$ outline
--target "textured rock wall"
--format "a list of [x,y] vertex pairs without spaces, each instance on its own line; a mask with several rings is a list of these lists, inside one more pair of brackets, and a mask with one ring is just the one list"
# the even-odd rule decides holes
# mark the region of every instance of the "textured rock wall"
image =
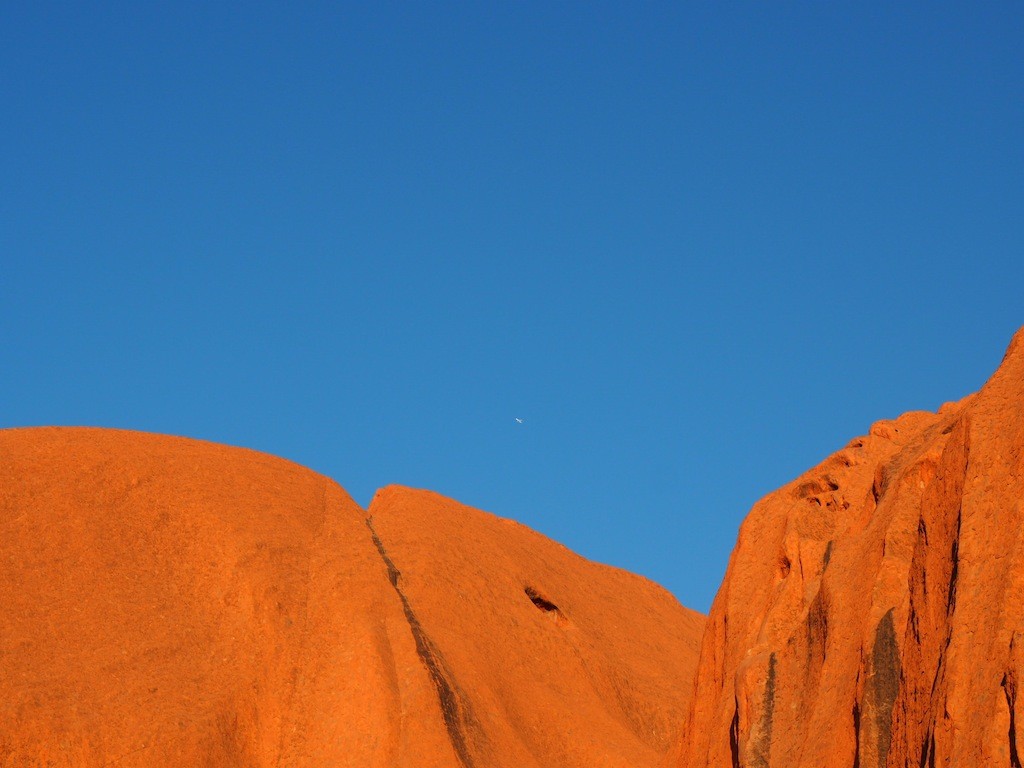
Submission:
[[371,524],[396,573],[395,584],[416,620],[452,705],[448,720],[453,742],[461,744],[466,768],[545,768],[552,765],[607,766],[657,765],[669,747],[676,727],[687,711],[704,617],[679,605],[662,588],[634,574],[584,560],[562,546],[517,523],[475,510],[431,492],[390,486],[378,492],[369,509]]
[[336,484],[292,463],[250,451],[171,437],[108,430],[58,429],[0,430],[0,767],[295,768],[429,768],[655,766],[688,702],[703,619],[646,580],[586,561],[528,529],[430,494],[390,488],[374,504],[374,523]]
[[725,578],[708,619],[686,731],[665,763],[673,766],[826,767],[1017,765],[1022,714],[1018,693],[1022,677],[1024,609],[1024,332],[1019,332],[996,373],[978,394],[933,413],[916,412],[873,425],[868,435],[855,440],[814,469],[756,504],[743,524]]

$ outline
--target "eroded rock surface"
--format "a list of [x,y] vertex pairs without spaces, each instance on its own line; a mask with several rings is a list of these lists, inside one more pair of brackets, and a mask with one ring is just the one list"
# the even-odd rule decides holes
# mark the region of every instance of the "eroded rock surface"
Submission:
[[475,510],[430,492],[390,486],[378,492],[370,506],[370,520],[381,546],[399,573],[396,588],[415,616],[443,683],[438,684],[453,703],[448,723],[454,742],[465,746],[467,768],[567,765],[592,766],[658,765],[688,704],[704,617],[679,605],[662,588],[638,576],[585,560],[562,546],[517,523]]
[[0,766],[241,767],[480,768],[487,766],[656,766],[687,702],[703,619],[642,578],[589,563],[526,528],[427,494],[387,489],[374,504],[374,523],[335,483],[295,464],[254,452],[179,438],[108,430],[55,428],[0,431]]
[[879,424],[811,471],[757,503],[745,521],[706,627],[688,727],[666,765],[733,767],[1019,766],[1024,712],[1020,685],[1024,672],[1024,331],[1018,333],[998,370],[979,393],[932,413],[914,412]]

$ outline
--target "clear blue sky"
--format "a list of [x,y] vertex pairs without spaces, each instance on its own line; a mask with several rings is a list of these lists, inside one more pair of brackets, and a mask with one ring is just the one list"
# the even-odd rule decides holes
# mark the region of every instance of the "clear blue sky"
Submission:
[[173,433],[251,447],[296,460],[336,479],[363,503],[388,482],[426,487],[533,526],[587,556],[646,574],[698,610],[708,609],[742,518],[757,498],[805,470],[882,418],[964,396],[986,380],[1024,316],[1024,7],[1019,3],[413,3],[39,3],[0,5],[0,400],[3,425],[85,424]]

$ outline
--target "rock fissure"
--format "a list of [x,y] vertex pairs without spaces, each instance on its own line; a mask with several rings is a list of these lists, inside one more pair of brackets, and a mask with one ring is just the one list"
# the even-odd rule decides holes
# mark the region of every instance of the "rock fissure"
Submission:
[[384,488],[371,511],[362,510],[335,482],[291,462],[248,450],[167,436],[88,428],[0,429],[0,511],[0,591],[0,766],[225,766],[315,768],[326,765],[423,766],[433,768],[574,768],[605,764],[656,768],[689,702],[703,618],[638,577],[588,561],[530,529],[423,490]]
[[398,596],[413,637],[417,654],[427,671],[436,691],[447,734],[457,757],[464,768],[474,768],[475,764],[470,749],[467,732],[471,716],[466,702],[460,693],[443,657],[422,626],[400,584],[401,573],[388,554],[373,525],[372,518],[367,517],[365,521],[373,542],[387,570],[388,578]]
[[1016,688],[1015,681],[1008,679],[1009,675],[1003,677],[1002,685],[1008,710],[1009,723],[1008,732],[1008,744],[1011,768],[1021,768],[1021,764],[1017,746],[1017,737],[1015,720]]
[[734,700],[734,712],[730,723],[729,732],[729,742],[732,768],[741,768],[739,752],[739,702]]
[[947,615],[952,615],[955,607],[957,584],[959,573],[959,559],[960,533],[962,518],[962,512],[958,510],[954,536],[951,549],[950,558],[951,567],[947,595],[946,605]]
[[854,741],[854,745],[853,768],[861,768],[860,752],[861,738],[861,719],[859,702],[855,701],[852,708],[852,717]]
[[866,690],[870,690],[877,744],[878,765],[884,766],[890,748],[892,736],[892,719],[893,707],[898,693],[901,670],[898,645],[896,639],[892,608],[883,617],[877,628],[871,656],[872,671],[867,678]]
[[528,586],[524,588],[524,592],[530,600],[533,605],[543,612],[548,613],[552,613],[560,618],[562,614],[557,605],[545,597],[537,590],[534,587]]

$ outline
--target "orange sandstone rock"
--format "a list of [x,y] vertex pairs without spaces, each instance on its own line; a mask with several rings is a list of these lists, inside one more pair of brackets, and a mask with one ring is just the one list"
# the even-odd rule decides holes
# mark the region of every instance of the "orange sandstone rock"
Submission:
[[562,546],[521,525],[470,508],[430,492],[390,486],[378,492],[369,509],[378,545],[392,564],[395,586],[421,631],[444,698],[452,703],[446,722],[454,743],[466,752],[465,765],[480,768],[546,766],[657,766],[689,701],[703,617],[678,605],[663,589],[639,576],[584,560]]
[[708,619],[686,732],[665,764],[690,768],[741,766],[755,768],[918,766],[1019,766],[1024,710],[1024,449],[1024,330],[1018,333],[997,372],[979,393],[932,413],[916,412],[873,425],[868,435],[855,440],[814,469],[756,504],[743,524],[723,582]]
[[656,765],[686,702],[702,619],[641,578],[586,562],[530,530],[430,495],[391,489],[377,497],[373,530],[362,511],[336,484],[294,464],[259,453],[178,438],[108,430],[49,428],[0,432],[0,766],[207,766],[426,767]]

